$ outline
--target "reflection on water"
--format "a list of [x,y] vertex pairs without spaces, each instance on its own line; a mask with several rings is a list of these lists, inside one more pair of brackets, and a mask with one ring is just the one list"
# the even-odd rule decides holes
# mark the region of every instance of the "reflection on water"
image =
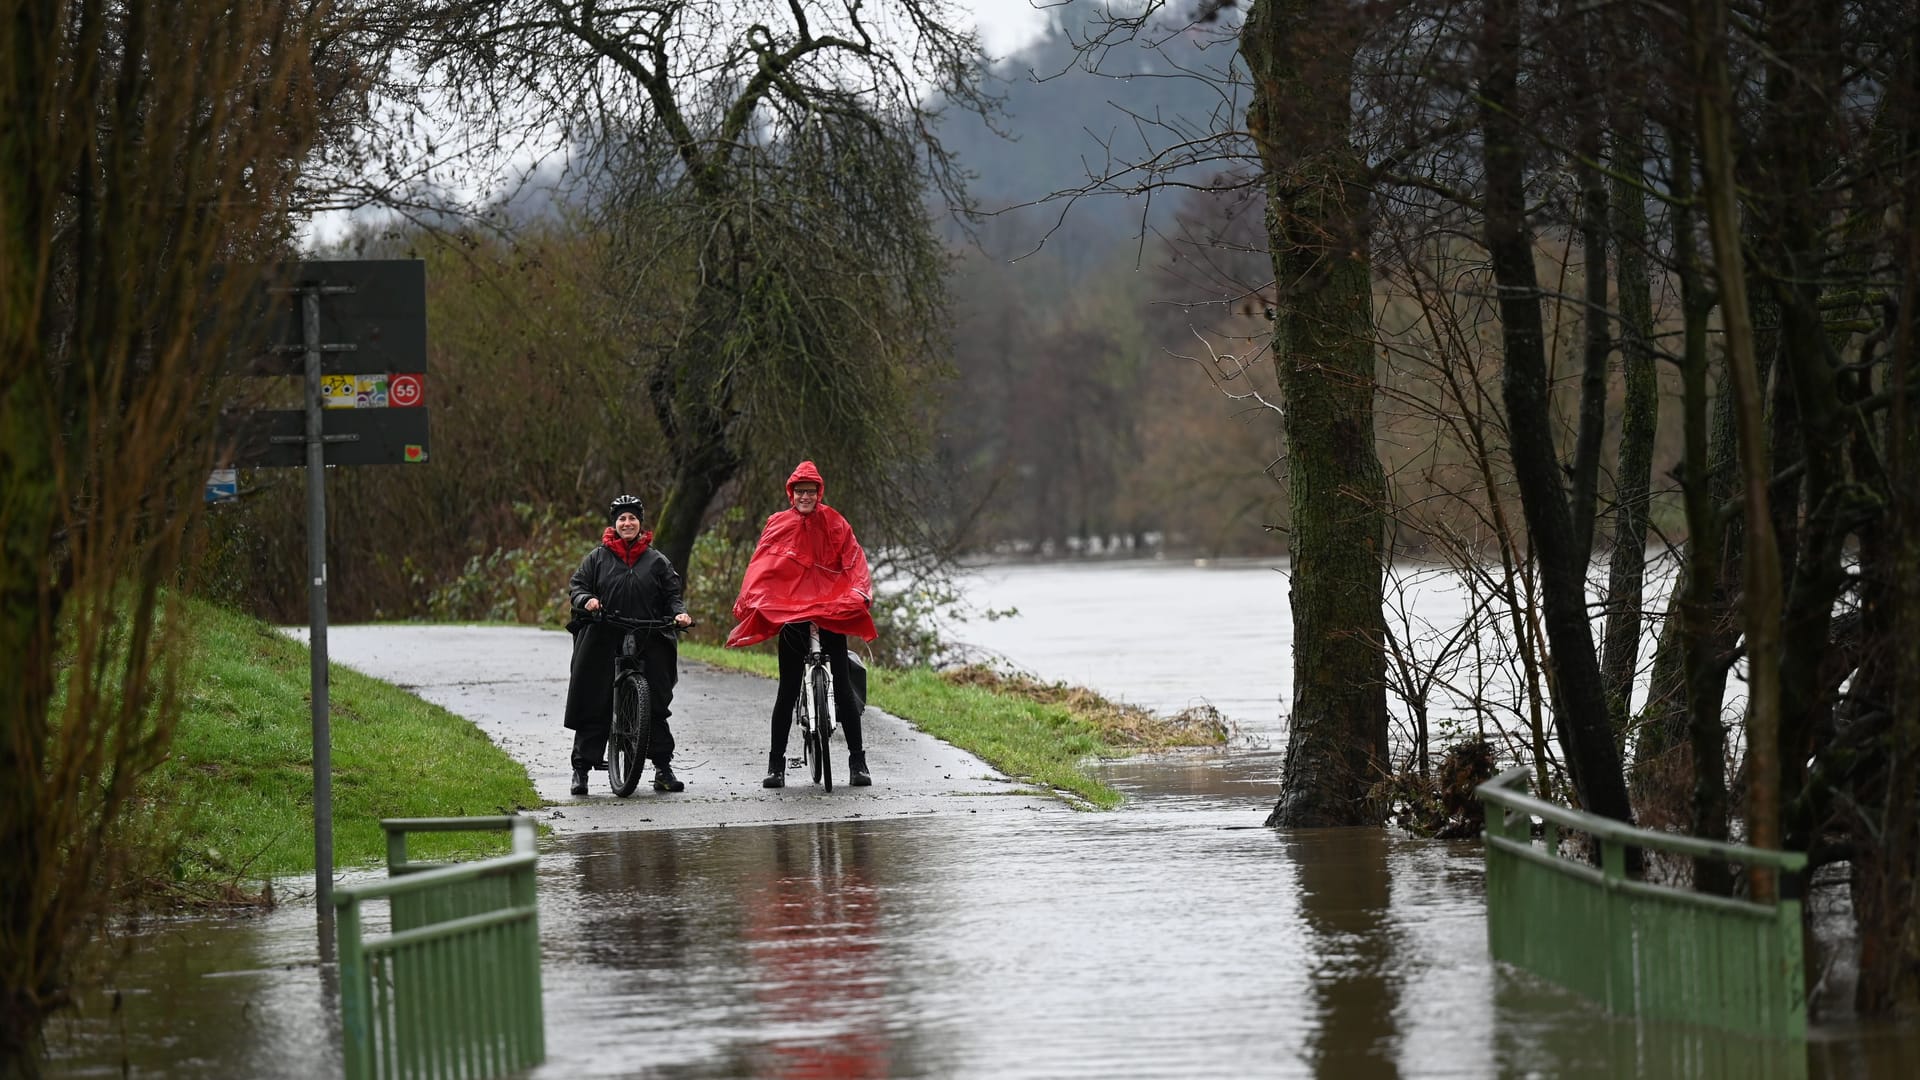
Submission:
[[1396,927],[1392,923],[1388,837],[1375,830],[1303,830],[1285,836],[1282,846],[1295,869],[1307,948],[1314,958],[1309,992],[1317,1021],[1309,1031],[1307,1055],[1318,1076],[1398,1077],[1399,1038],[1395,1015],[1401,989]]
[[555,1014],[583,1016],[596,1039],[645,1049],[635,1055],[573,1060],[554,1045],[552,1074],[625,1076],[654,1067],[682,1075],[747,1075],[771,1077],[883,1077],[891,1075],[892,1034],[886,1022],[887,976],[881,897],[872,875],[873,850],[887,841],[857,827],[811,824],[767,828],[610,835],[567,844],[558,875],[575,879],[567,902],[544,904],[550,1033],[560,1029]]
[[861,830],[843,830],[835,826],[815,825],[781,830],[775,835],[773,864],[745,898],[747,954],[757,968],[756,997],[776,1027],[792,1034],[768,1040],[754,1073],[779,1078],[840,1077],[856,1080],[889,1076],[890,1050],[883,1009],[887,980],[880,958],[879,895],[870,875],[871,837]]
[[[1589,1004],[1487,961],[1479,845],[1422,842],[1364,829],[1285,832],[1246,827],[1248,794],[1274,766],[1238,755],[1204,755],[1110,769],[1136,800],[1119,814],[1033,813],[574,836],[553,842],[542,860],[541,895],[549,1059],[534,1078],[657,1076],[724,1077],[1534,1077],[1909,1077],[1920,1073],[1915,1032],[1818,1031],[1804,1053],[1753,1041],[1610,1020]],[[259,921],[178,923],[148,933],[126,969],[121,1013],[94,1008],[56,1033],[59,1074],[183,1076],[311,1076],[338,1072],[311,941],[311,909],[290,908]]]

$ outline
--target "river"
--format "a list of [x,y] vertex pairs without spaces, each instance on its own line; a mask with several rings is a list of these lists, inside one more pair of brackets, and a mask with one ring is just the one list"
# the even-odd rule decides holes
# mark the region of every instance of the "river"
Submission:
[[[1284,746],[1285,712],[1291,697],[1291,632],[1285,560],[1091,560],[1073,563],[1000,563],[971,567],[959,576],[959,616],[941,619],[942,630],[970,657],[1002,660],[1049,680],[1081,685],[1161,713],[1207,703],[1226,715],[1253,742]],[[1409,657],[1433,665],[1442,677],[1427,699],[1436,738],[1445,738],[1451,727],[1501,724],[1518,731],[1527,712],[1519,676],[1503,642],[1510,628],[1502,618],[1484,617],[1478,637],[1449,652],[1445,646],[1474,605],[1462,577],[1444,567],[1404,562],[1394,567],[1387,588],[1388,627]],[[1656,560],[1650,567],[1648,610],[1659,611],[1672,580],[1671,564]],[[1410,713],[1397,695],[1400,681],[1390,668],[1390,709],[1401,718]],[[1642,648],[1642,672],[1651,658],[1652,634]],[[1596,587],[1605,579],[1606,567],[1597,564],[1591,577]],[[1732,695],[1744,686],[1735,674]]]

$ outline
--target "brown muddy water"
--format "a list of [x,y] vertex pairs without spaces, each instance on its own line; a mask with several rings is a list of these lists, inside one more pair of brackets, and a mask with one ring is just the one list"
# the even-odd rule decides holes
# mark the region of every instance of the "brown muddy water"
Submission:
[[[1273,754],[1245,753],[1125,763],[1109,770],[1132,800],[1118,813],[987,812],[903,820],[595,834],[557,838],[544,849],[540,882],[548,1060],[532,1077],[1616,1077],[1912,1077],[1920,1074],[1920,1041],[1913,1035],[1824,1025],[1803,1049],[1625,1022],[1487,960],[1479,845],[1417,841],[1370,830],[1274,832],[1248,811],[1272,800]],[[312,907],[295,903],[256,919],[180,919],[130,934],[115,989],[54,1026],[54,1076],[313,1077],[340,1073],[332,990],[314,958]]]

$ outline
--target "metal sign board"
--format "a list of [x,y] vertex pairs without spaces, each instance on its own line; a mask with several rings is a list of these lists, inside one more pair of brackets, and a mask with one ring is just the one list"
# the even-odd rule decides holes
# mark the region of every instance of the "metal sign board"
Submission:
[[298,374],[305,369],[301,286],[321,286],[319,323],[323,374],[334,375],[424,373],[427,367],[425,262],[418,260],[368,260],[364,261],[315,261],[287,264],[267,276],[248,305],[261,314],[232,346],[230,367],[238,373],[263,375]]
[[[322,412],[325,465],[340,466],[425,463],[428,459],[428,408],[406,408],[330,409]],[[301,410],[261,410],[241,416],[230,426],[231,465],[247,468],[300,467],[306,465],[305,431],[306,413]]]

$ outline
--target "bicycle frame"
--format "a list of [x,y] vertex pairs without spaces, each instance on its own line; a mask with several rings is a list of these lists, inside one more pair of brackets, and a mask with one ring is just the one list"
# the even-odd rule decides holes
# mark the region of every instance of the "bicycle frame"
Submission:
[[630,672],[645,676],[645,665],[638,641],[640,630],[628,628],[624,633],[621,646],[615,660],[615,680]]
[[[818,733],[822,748],[837,726],[837,711],[836,690],[831,666],[821,644],[818,626],[809,621],[809,646],[803,659],[800,696],[796,706],[802,722],[802,730],[806,733]],[[825,717],[815,717],[809,690],[815,670],[823,673],[827,684]]]

